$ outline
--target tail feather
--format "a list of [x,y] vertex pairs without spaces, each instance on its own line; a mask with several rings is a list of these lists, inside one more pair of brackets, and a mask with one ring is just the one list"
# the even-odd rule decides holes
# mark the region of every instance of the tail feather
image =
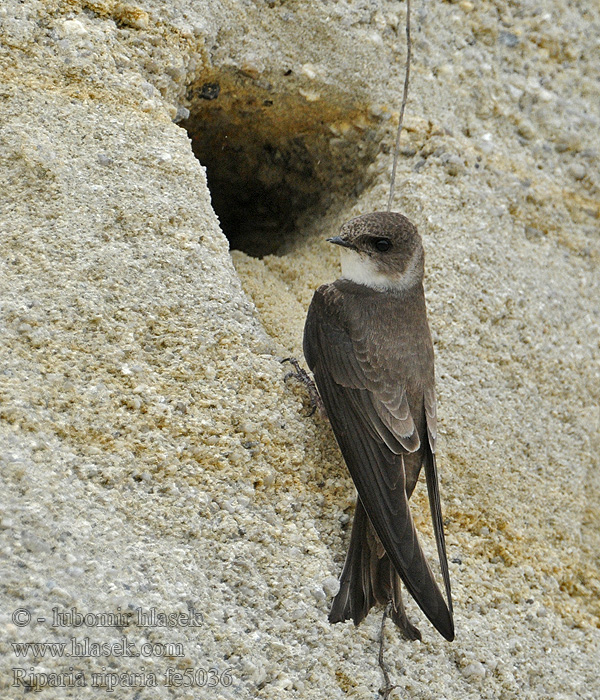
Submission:
[[351,618],[357,627],[375,604],[386,605],[391,602],[390,616],[406,638],[410,640],[421,639],[420,631],[408,620],[401,595],[401,581],[373,529],[359,497],[357,503],[348,551],[340,580],[340,589],[333,601],[328,619],[331,623],[342,622]]

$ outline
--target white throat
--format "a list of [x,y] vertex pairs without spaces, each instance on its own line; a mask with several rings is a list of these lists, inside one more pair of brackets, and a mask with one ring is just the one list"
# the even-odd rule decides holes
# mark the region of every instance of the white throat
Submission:
[[348,248],[341,248],[340,254],[342,273],[342,278],[361,284],[380,291],[402,291],[410,288],[419,281],[418,256],[415,251],[409,264],[404,272],[400,274],[396,273],[386,274],[379,271],[375,262],[368,256]]

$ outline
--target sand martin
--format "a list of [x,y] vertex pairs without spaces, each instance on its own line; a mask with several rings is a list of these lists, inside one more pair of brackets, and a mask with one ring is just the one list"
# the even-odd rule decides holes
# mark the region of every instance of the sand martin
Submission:
[[[327,240],[340,246],[342,275],[336,282],[318,287],[309,309],[304,332],[304,354],[311,369],[336,438],[358,492],[358,496],[348,553],[329,617],[331,623],[352,619],[358,626],[373,605],[391,603],[391,616],[408,639],[420,639],[420,631],[408,620],[402,603],[400,579],[437,630],[448,640],[454,639],[453,613],[435,457],[436,425],[436,406],[433,347],[427,319],[423,285],[424,250],[415,226],[402,214],[391,212],[376,212],[354,218],[342,226],[340,235]],[[424,467],[434,531],[446,595],[444,599],[419,543],[408,503],[422,468]]]

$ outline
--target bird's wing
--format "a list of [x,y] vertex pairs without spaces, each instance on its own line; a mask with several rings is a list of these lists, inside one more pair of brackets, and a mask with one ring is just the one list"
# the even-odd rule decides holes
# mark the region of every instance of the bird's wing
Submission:
[[439,491],[439,482],[435,455],[437,432],[437,418],[435,389],[431,387],[424,391],[424,404],[427,427],[428,441],[424,463],[429,502],[438,555],[448,603],[451,616],[453,612],[450,581],[447,558]]
[[[419,449],[420,442],[408,404],[406,393],[399,382],[397,387],[382,386],[377,369],[367,362],[368,353],[353,340],[335,315],[328,312],[318,290],[309,310],[304,334],[304,352],[322,398],[336,438],[369,518],[396,570],[417,603],[439,632],[448,640],[454,637],[452,614],[443,597],[419,543],[408,503],[405,487],[404,455]],[[439,555],[444,554],[442,569],[446,583],[447,576],[435,465],[434,461],[427,466],[426,472]]]

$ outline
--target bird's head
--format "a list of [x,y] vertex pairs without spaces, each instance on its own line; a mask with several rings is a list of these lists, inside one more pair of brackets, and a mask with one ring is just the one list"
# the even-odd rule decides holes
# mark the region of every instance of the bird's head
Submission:
[[409,289],[422,282],[424,271],[424,254],[421,239],[415,226],[403,215],[395,212],[375,212],[351,219],[342,226],[339,235],[326,240],[341,247],[342,278],[383,291],[403,291]]

